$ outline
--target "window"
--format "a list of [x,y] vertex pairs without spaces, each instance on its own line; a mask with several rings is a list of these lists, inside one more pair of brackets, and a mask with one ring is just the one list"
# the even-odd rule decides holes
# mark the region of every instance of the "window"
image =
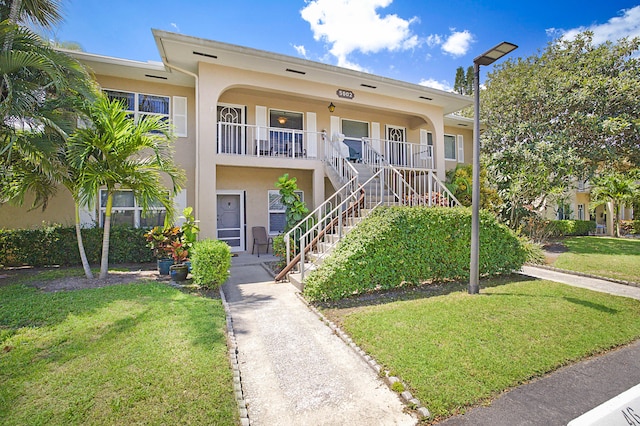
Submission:
[[[268,190],[268,205],[269,225],[268,234],[279,234],[285,231],[284,230],[286,225],[286,208],[281,202],[281,197],[278,190]],[[303,191],[296,191],[295,193],[299,196],[300,200],[304,202],[304,196]]]
[[585,220],[584,208],[584,204],[578,204],[578,220]]
[[128,92],[111,90],[105,90],[105,92],[110,99],[115,99],[124,103],[126,110],[130,112],[130,116],[136,119],[146,115],[157,115],[163,117],[163,120],[168,120],[170,112],[169,110],[170,100],[169,96],[162,96]]
[[[150,228],[154,226],[163,226],[166,214],[165,208],[159,202],[150,207],[144,215],[142,212],[142,208],[138,205],[133,193],[131,190],[120,190],[113,193],[113,202],[111,220],[111,225],[118,225],[122,224],[134,227]],[[107,199],[107,190],[100,190],[100,212],[99,223],[101,227],[104,226],[104,221]]]
[[456,149],[457,151],[456,142],[456,137],[452,135],[444,135],[444,148],[445,160],[456,160]]

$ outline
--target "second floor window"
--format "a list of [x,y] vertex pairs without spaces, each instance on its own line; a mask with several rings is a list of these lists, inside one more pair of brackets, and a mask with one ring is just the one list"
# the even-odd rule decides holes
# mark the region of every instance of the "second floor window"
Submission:
[[168,120],[170,112],[170,98],[167,96],[163,96],[112,90],[105,90],[105,92],[110,99],[116,99],[124,103],[126,109],[136,120],[145,115],[156,115],[161,116],[163,120]]

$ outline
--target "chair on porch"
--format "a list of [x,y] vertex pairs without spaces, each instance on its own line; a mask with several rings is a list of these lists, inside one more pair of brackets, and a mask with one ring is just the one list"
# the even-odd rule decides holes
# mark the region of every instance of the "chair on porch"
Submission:
[[266,252],[268,255],[269,246],[273,244],[273,239],[267,235],[266,228],[263,226],[253,226],[252,229],[253,240],[252,255],[257,245],[258,251],[258,258],[260,254],[260,246],[266,246]]

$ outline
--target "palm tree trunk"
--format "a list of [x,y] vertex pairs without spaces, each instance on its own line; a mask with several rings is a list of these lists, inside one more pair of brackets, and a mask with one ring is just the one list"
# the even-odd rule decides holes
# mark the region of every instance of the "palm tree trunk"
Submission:
[[110,230],[111,214],[113,199],[113,194],[109,190],[105,211],[105,215],[103,233],[103,239],[101,259],[101,265],[99,279],[105,279],[108,274],[108,259],[109,255],[110,235]]
[[83,243],[80,224],[79,205],[75,202],[75,224],[76,234],[79,252],[81,259],[86,278],[90,279],[94,278],[89,265]]

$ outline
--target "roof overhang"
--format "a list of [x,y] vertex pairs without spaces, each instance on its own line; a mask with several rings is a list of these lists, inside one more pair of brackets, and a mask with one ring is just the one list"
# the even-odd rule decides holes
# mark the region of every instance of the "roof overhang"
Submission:
[[191,87],[195,86],[194,78],[183,73],[173,72],[160,62],[144,62],[105,56],[83,52],[63,49],[57,49],[73,57],[88,67],[93,74],[116,77],[135,80]]
[[203,62],[240,69],[254,71],[338,87],[345,90],[360,91],[432,105],[442,107],[445,114],[452,113],[472,104],[472,99],[466,96],[366,73],[294,57],[220,42],[154,29],[152,31],[162,60],[169,68],[174,67],[194,74],[198,73],[199,63]]

